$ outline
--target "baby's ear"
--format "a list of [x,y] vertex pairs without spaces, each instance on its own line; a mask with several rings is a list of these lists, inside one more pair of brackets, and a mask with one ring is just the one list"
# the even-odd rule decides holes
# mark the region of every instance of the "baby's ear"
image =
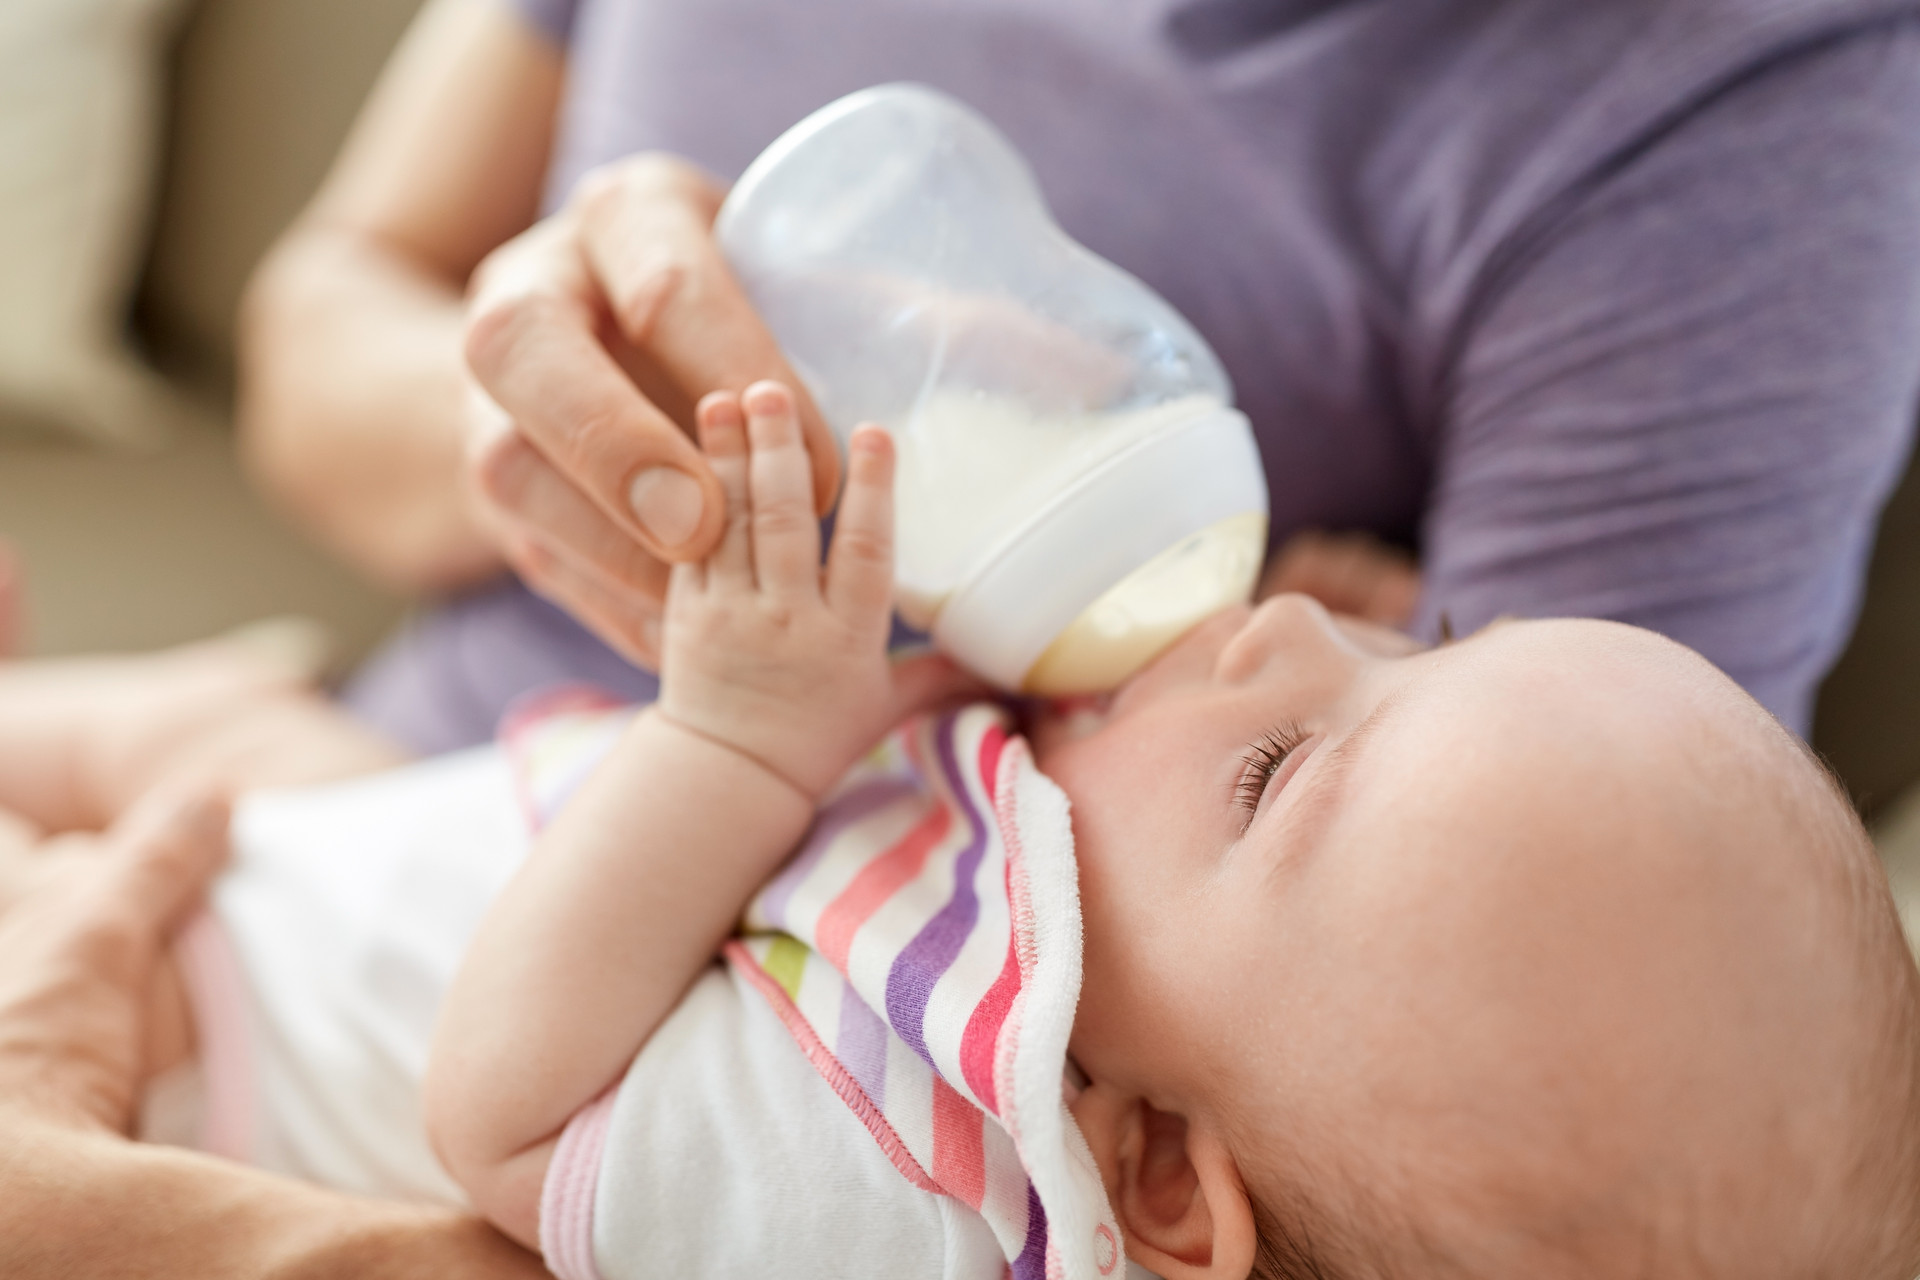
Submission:
[[1124,1098],[1096,1083],[1079,1096],[1072,1109],[1099,1166],[1126,1239],[1128,1257],[1167,1280],[1245,1280],[1253,1265],[1256,1236],[1251,1203],[1234,1159],[1222,1139],[1178,1115],[1156,1109],[1140,1097]]

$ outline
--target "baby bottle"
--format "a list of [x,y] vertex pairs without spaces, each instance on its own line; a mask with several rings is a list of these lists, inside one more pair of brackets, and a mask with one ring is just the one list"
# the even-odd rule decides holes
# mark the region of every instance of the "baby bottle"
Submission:
[[961,663],[1005,689],[1056,696],[1112,689],[1202,618],[1250,596],[1266,543],[1268,497],[1255,441],[1217,358],[1195,329],[1143,283],[1074,242],[1054,223],[1030,169],[1000,132],[964,104],[922,85],[897,84],[863,90],[822,108],[782,135],[747,169],[719,212],[715,235],[736,274],[841,442],[859,422],[878,422],[896,441],[896,603],[901,616]]

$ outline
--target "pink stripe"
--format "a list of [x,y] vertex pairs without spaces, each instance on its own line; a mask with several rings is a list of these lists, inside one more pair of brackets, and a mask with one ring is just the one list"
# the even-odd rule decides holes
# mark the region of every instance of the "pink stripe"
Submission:
[[202,909],[180,930],[173,948],[193,1016],[206,1100],[199,1145],[207,1152],[240,1162],[252,1162],[255,1097],[247,992],[244,977],[227,934],[210,909]]
[[919,787],[909,779],[885,777],[863,784],[826,806],[816,816],[814,825],[800,849],[758,894],[754,907],[760,917],[779,929],[792,932],[786,913],[792,897],[837,840],[853,825],[888,805],[918,793]]
[[955,1198],[977,1211],[984,1201],[986,1177],[983,1127],[985,1120],[984,1114],[936,1073],[933,1077],[933,1108],[934,1172],[936,1180]]
[[852,940],[862,925],[903,886],[919,874],[931,850],[945,837],[952,823],[952,812],[947,806],[938,806],[890,848],[866,864],[845,889],[823,910],[815,928],[815,949],[837,970],[845,973]]
[[998,1115],[1000,1110],[994,1074],[995,1052],[1001,1029],[1021,985],[1021,976],[1014,938],[1010,933],[1007,953],[1000,974],[971,1015],[962,1037],[960,1060],[963,1080],[988,1110]]
[[[1023,983],[1018,944],[1022,936],[1031,936],[1030,919],[1015,916],[1018,895],[1014,891],[1014,863],[1019,853],[1019,835],[1013,812],[1012,777],[1017,768],[1016,753],[1005,752],[1009,736],[997,730],[983,737],[979,758],[980,776],[1000,830],[1007,860],[1006,872],[1011,920],[1008,950],[1000,973],[970,1017],[962,1038],[960,1061],[963,1079],[990,1112],[1000,1115],[996,1078],[996,1051],[1001,1032]],[[1001,802],[1004,763],[1006,803]]]
[[1008,740],[1008,734],[999,725],[993,725],[983,734],[977,758],[978,771],[989,806],[997,806],[998,792],[998,767],[1001,756]]
[[764,996],[817,1071],[864,1124],[896,1168],[914,1187],[944,1195],[944,1188],[924,1170],[905,1145],[884,1115],[820,1039],[777,981],[763,971],[748,949],[736,940],[729,940],[722,949],[731,964]]
[[575,1114],[563,1131],[550,1160],[542,1188],[538,1229],[540,1247],[547,1266],[559,1280],[599,1280],[592,1239],[596,1192],[618,1087],[617,1083]]
[[611,711],[626,705],[609,692],[587,682],[568,682],[538,688],[513,700],[499,720],[495,737],[511,744],[516,738],[545,720],[564,714],[592,714]]

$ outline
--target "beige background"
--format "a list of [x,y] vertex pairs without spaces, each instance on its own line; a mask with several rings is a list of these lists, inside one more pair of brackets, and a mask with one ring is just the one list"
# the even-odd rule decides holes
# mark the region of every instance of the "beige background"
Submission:
[[193,6],[168,57],[171,74],[164,174],[138,311],[137,335],[176,383],[204,407],[204,421],[165,452],[149,456],[102,452],[32,432],[32,423],[0,423],[0,532],[18,543],[27,558],[29,649],[40,654],[150,647],[204,635],[265,614],[296,611],[319,617],[336,632],[343,660],[362,653],[393,623],[400,607],[309,546],[251,496],[232,459],[225,423],[234,307],[251,265],[312,191],[392,43],[417,7],[417,0],[209,0]]

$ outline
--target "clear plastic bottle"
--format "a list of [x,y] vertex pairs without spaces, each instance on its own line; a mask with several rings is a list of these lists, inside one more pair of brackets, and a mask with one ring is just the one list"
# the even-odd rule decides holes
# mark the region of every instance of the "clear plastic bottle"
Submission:
[[1111,689],[1206,615],[1250,596],[1265,547],[1268,504],[1257,447],[1216,356],[1186,320],[1141,282],[1072,241],[1052,219],[1029,168],[1000,132],[961,102],[922,86],[896,83],[859,92],[817,111],[778,139],[746,171],[719,212],[715,235],[735,272],[842,442],[857,423],[878,422],[894,436],[898,448],[896,600],[901,614],[962,663],[1007,689],[1054,695]]

